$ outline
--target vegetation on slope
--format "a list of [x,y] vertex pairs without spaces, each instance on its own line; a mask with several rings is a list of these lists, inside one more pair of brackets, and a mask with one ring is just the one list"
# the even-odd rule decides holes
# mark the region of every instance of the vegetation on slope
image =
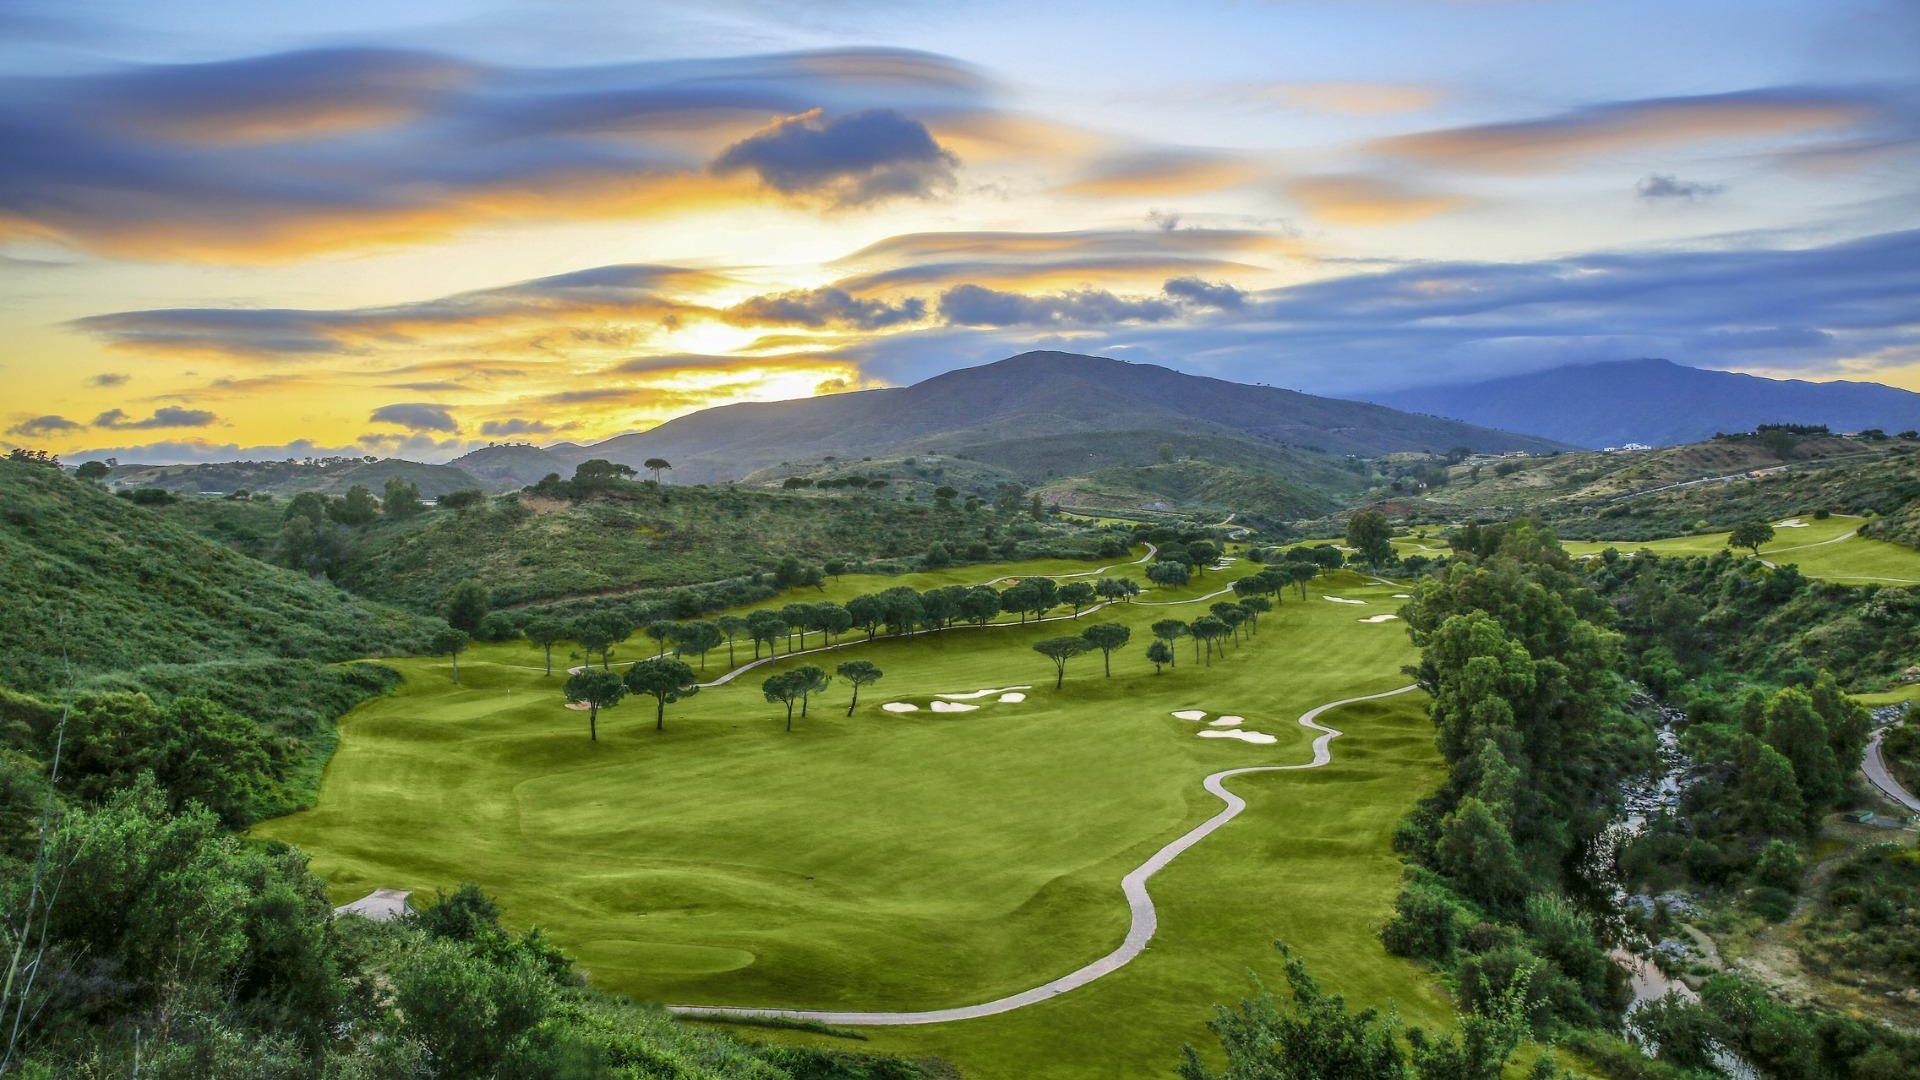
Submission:
[[424,498],[432,499],[446,493],[480,486],[476,478],[459,468],[395,459],[367,458],[331,458],[162,465],[119,465],[111,468],[104,479],[113,488],[160,488],[184,494],[211,492],[226,494],[241,491],[287,496],[304,491],[341,495],[357,484],[379,492],[390,479],[412,484]]

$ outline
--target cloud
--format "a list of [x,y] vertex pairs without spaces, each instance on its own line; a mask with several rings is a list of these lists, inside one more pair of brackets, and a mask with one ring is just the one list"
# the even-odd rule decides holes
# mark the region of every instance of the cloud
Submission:
[[1253,96],[1262,100],[1283,102],[1304,109],[1350,116],[1371,116],[1397,114],[1424,110],[1436,105],[1442,96],[1435,88],[1414,84],[1388,82],[1322,81],[1278,84],[1255,88]]
[[1161,150],[1114,155],[1095,162],[1077,179],[1063,186],[1066,193],[1104,197],[1167,197],[1205,193],[1239,185],[1257,177],[1261,172],[1255,165],[1231,155],[1209,151]]
[[1285,190],[1317,219],[1333,224],[1371,226],[1411,223],[1466,205],[1469,200],[1461,196],[1422,191],[1391,179],[1357,174],[1301,177],[1286,183]]
[[92,423],[94,427],[117,430],[132,430],[211,426],[218,418],[212,411],[174,407],[161,407],[144,419],[135,419],[118,408],[106,411],[96,416]]
[[878,262],[914,262],[960,258],[1006,260],[1076,257],[1158,257],[1167,255],[1294,254],[1301,248],[1293,238],[1258,229],[1180,228],[1176,217],[1167,226],[1150,229],[1115,229],[1023,232],[1003,231],[967,231],[907,233],[881,240],[835,260],[834,265],[862,266]]
[[485,421],[482,426],[482,435],[489,436],[545,435],[554,433],[559,429],[545,421],[517,418],[499,421]]
[[1724,185],[1704,182],[1683,181],[1670,174],[1650,174],[1636,183],[1636,192],[1640,198],[1653,200],[1676,199],[1692,201],[1717,195],[1726,190]]
[[125,384],[130,381],[131,376],[124,373],[105,372],[93,375],[88,380],[89,385],[105,388],[117,387]]
[[820,108],[785,118],[729,147],[712,163],[712,171],[722,176],[751,172],[767,187],[787,196],[817,196],[840,208],[863,205],[895,198],[928,198],[953,188],[959,159],[937,143],[925,125],[890,109],[871,109],[829,119]]
[[878,300],[857,298],[842,289],[827,287],[753,297],[727,309],[723,316],[727,322],[741,326],[779,325],[818,328],[832,327],[871,330],[921,321],[926,315],[925,301],[912,297],[894,304]]
[[85,425],[55,414],[49,414],[22,420],[9,427],[5,432],[10,435],[33,438],[55,435],[84,429]]
[[[14,77],[0,101],[0,144],[14,148],[0,177],[0,242],[50,242],[117,256],[188,261],[273,262],[324,252],[440,240],[480,226],[518,226],[536,222],[652,218],[759,198],[755,177],[783,190],[827,192],[847,204],[934,190],[950,181],[954,162],[919,123],[890,110],[982,110],[985,84],[972,70],[940,57],[897,50],[857,49],[570,68],[506,68],[435,53],[335,47],[197,64],[156,64],[81,75]],[[745,172],[733,183],[705,166],[731,143]],[[796,117],[783,129],[752,135],[768,115]],[[808,122],[811,108],[839,119]]]
[[667,266],[621,263],[412,303],[345,309],[250,308],[189,308],[134,311],[84,317],[68,325],[108,340],[115,347],[145,353],[266,360],[337,355],[361,355],[429,340],[436,346],[551,343],[554,335],[597,333],[623,345],[677,317],[707,309],[666,296],[668,291],[704,290],[725,282],[714,273]]
[[1162,288],[1165,294],[1194,306],[1226,310],[1239,310],[1245,305],[1246,294],[1238,288],[1226,283],[1210,283],[1194,277],[1169,279]]
[[1538,119],[1454,128],[1374,139],[1367,148],[1381,155],[1458,170],[1492,173],[1528,173],[1555,169],[1588,157],[1614,151],[1716,140],[1768,138],[1859,127],[1874,119],[1879,111],[1874,100],[1854,93],[1822,88],[1780,87],[1720,94],[1625,101],[1593,106]]
[[369,422],[390,424],[408,429],[415,432],[435,432],[458,433],[459,425],[446,407],[421,403],[402,403],[379,407],[370,414]]
[[939,300],[939,313],[944,321],[953,325],[998,327],[1098,325],[1127,321],[1157,322],[1175,317],[1179,312],[1179,305],[1166,298],[1123,298],[1105,290],[1085,289],[1046,295],[1030,295],[1001,291],[970,284],[948,289]]

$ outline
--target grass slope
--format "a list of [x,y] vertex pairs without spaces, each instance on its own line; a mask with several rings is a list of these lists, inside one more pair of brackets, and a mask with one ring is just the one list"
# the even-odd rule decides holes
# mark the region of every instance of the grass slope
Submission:
[[[1759,557],[1777,565],[1797,565],[1806,576],[1847,584],[1920,585],[1920,550],[1855,535],[1864,519],[1841,514],[1824,519],[1804,519],[1804,528],[1776,527],[1772,542],[1760,548]],[[1666,555],[1709,555],[1727,548],[1727,532],[1714,532],[1642,542],[1565,541],[1562,547],[1575,556],[1594,555],[1611,546],[1625,553],[1643,549]]]
[[[316,808],[255,830],[303,846],[341,899],[380,885],[428,889],[472,878],[499,896],[513,922],[542,924],[591,970],[597,985],[675,1003],[922,1009],[988,1000],[1061,974],[1112,947],[1127,926],[1117,881],[1148,854],[1219,808],[1199,780],[1220,767],[1305,760],[1309,740],[1294,718],[1322,701],[1399,686],[1412,651],[1399,624],[1358,621],[1397,606],[1389,588],[1343,573],[1325,583],[1368,607],[1294,599],[1263,619],[1260,635],[1200,668],[1184,644],[1180,667],[1156,677],[1140,658],[1153,619],[1198,617],[1206,605],[1152,606],[1224,587],[1228,573],[1093,615],[1129,623],[1136,635],[1105,680],[1097,655],[1074,660],[1064,691],[1051,689],[1051,666],[1027,646],[1072,624],[972,629],[850,646],[811,660],[874,659],[888,674],[847,718],[845,688],[830,689],[790,736],[757,688],[785,659],[671,708],[665,733],[654,733],[647,705],[630,702],[604,714],[597,745],[525,645],[478,647],[454,688],[441,662],[405,661],[406,688],[351,714]],[[1374,935],[1399,881],[1391,825],[1440,774],[1418,701],[1400,700],[1328,715],[1344,731],[1328,769],[1240,780],[1253,808],[1154,880],[1162,933],[1141,960],[1098,984],[1029,1010],[957,1026],[877,1032],[874,1046],[947,1055],[979,1078],[1163,1076],[1182,1042],[1203,1040],[1209,1005],[1241,995],[1247,968],[1274,971],[1269,941],[1282,935],[1299,944],[1330,984],[1368,1002],[1393,998],[1411,1020],[1444,1020],[1446,1004],[1410,965],[1386,956]],[[1238,713],[1280,738],[1272,747],[1196,738],[1199,726],[1168,715],[1184,707]],[[930,695],[1030,683],[1027,702],[933,715]],[[919,703],[913,715],[882,712],[888,700]],[[970,581],[1029,567],[971,568]],[[1131,1018],[1123,1033],[1106,1021],[1121,1010]]]

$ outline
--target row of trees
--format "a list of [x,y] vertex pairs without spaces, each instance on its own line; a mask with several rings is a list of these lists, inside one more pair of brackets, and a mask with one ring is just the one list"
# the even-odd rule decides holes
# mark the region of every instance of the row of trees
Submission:
[[[612,707],[629,695],[652,697],[656,704],[656,731],[664,731],[665,707],[693,696],[701,689],[692,670],[682,661],[665,657],[655,657],[632,662],[622,674],[585,667],[571,674],[563,689],[568,702],[588,706],[591,741],[597,741],[597,719],[600,709]],[[761,686],[766,701],[786,706],[786,731],[792,731],[794,706],[797,701],[804,719],[812,696],[827,689],[834,678],[818,666],[805,665],[770,676]],[[850,660],[839,665],[835,672],[854,689],[847,709],[850,717],[857,705],[859,689],[880,679],[884,672],[869,660]]]

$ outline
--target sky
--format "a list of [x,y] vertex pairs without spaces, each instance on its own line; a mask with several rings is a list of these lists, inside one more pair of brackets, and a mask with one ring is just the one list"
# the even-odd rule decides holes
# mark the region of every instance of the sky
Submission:
[[900,384],[1041,347],[1091,353],[1344,397],[1598,361],[1647,357],[1779,377],[1870,380],[1920,390],[1920,5],[1900,0],[1204,0],[1183,3],[704,0],[694,5],[589,0],[260,3],[255,0],[0,0],[0,444],[145,463],[354,453],[442,461],[491,442],[591,442],[714,405]]

